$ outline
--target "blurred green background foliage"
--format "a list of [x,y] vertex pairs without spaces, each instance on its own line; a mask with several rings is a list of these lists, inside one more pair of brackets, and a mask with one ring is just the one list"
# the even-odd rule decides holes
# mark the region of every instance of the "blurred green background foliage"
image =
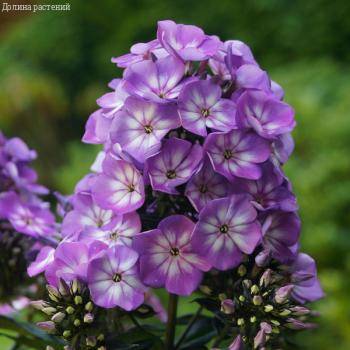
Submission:
[[302,249],[318,260],[319,275],[328,297],[314,305],[321,313],[319,329],[304,334],[298,339],[301,349],[328,349],[335,345],[337,350],[350,349],[350,215],[350,67],[350,2],[346,0],[329,1],[325,0],[261,0],[257,1],[207,0],[196,1],[176,0],[114,0],[96,1],[72,0],[70,12],[0,13],[0,128],[8,136],[20,135],[30,146],[38,150],[39,158],[35,163],[43,183],[66,194],[71,192],[77,180],[87,172],[99,148],[80,143],[87,117],[96,107],[95,99],[108,90],[107,84],[112,78],[120,76],[121,72],[110,62],[110,58],[127,52],[132,44],[139,41],[149,41],[155,37],[156,23],[158,19],[172,19],[178,22],[199,25],[209,34],[217,34],[223,39],[240,39],[250,45],[258,61],[286,91],[286,100],[295,108],[298,125],[294,133],[297,148],[286,166],[286,172],[294,185],[303,222]]

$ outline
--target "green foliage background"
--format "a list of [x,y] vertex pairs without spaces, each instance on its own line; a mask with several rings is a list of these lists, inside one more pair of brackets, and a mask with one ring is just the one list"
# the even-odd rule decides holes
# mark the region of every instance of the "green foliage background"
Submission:
[[[286,167],[286,172],[291,179],[298,197],[303,222],[302,249],[313,255],[318,262],[320,275],[327,297],[314,306],[321,312],[319,329],[304,334],[298,339],[301,349],[328,349],[334,345],[339,350],[350,349],[350,231],[350,69],[348,64],[350,57],[350,2],[343,0],[335,1],[319,0],[308,1],[302,0],[217,1],[205,0],[116,0],[94,1],[72,0],[70,12],[42,12],[19,17],[17,13],[1,13],[0,28],[0,127],[8,136],[19,135],[40,152],[36,164],[42,183],[68,194],[78,179],[86,173],[98,149],[80,143],[84,124],[89,114],[96,108],[95,99],[107,90],[106,83],[121,73],[110,62],[111,57],[127,52],[132,44],[138,41],[148,41],[154,37],[157,20],[170,18],[180,22],[200,25],[207,33],[219,35],[223,40],[233,38],[243,40],[251,46],[258,61],[285,89],[287,101],[295,107],[298,124],[295,132],[296,150]],[[0,349],[7,347],[0,335]],[[8,21],[5,27],[2,17]]]

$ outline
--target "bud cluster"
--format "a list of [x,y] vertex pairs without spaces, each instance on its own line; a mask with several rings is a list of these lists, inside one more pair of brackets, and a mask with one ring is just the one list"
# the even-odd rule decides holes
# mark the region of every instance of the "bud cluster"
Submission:
[[96,306],[90,299],[89,290],[83,285],[79,281],[75,280],[68,285],[68,284],[61,280],[58,289],[48,284],[47,288],[49,301],[36,301],[32,303],[32,306],[40,310],[45,314],[50,317],[50,321],[41,322],[37,323],[39,327],[50,333],[63,337],[69,345],[65,349],[100,350],[105,350],[105,339],[104,332],[99,325],[99,318],[101,314],[101,309]]
[[231,340],[236,334],[242,343],[240,349],[273,349],[285,346],[286,333],[292,330],[313,329],[314,324],[307,322],[308,318],[314,315],[310,310],[293,299],[291,295],[294,286],[289,282],[290,278],[282,266],[271,265],[265,268],[259,267],[252,263],[247,262],[242,264],[236,269],[227,272],[225,278],[221,275],[207,276],[206,284],[201,287],[201,291],[208,295],[210,299],[216,303],[218,310],[217,315],[228,327],[227,335]]

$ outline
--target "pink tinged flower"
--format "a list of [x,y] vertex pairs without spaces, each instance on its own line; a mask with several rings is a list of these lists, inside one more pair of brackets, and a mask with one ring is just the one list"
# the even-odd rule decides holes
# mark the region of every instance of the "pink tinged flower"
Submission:
[[180,126],[180,122],[176,106],[174,105],[161,105],[153,102],[149,102],[137,97],[129,97],[126,101],[124,109],[119,112],[114,120],[111,133],[111,138],[112,142],[121,144],[123,150],[127,152],[138,161],[142,163],[148,158],[158,152],[161,146],[161,140],[171,129],[175,129]]
[[132,46],[129,53],[118,57],[114,57],[111,61],[121,68],[126,68],[131,65],[138,62],[146,60],[151,60],[153,55],[158,58],[166,57],[168,54],[166,50],[160,46],[158,40],[153,40],[146,43],[138,43]]
[[191,220],[181,215],[174,215],[166,218],[160,222],[157,229],[142,233],[135,237],[134,246],[140,255],[140,272],[142,281],[147,285],[156,288],[165,287],[171,293],[179,295],[190,295],[198,286],[201,281],[203,275],[202,271],[208,271],[210,266],[195,250],[191,239],[193,230],[195,225]]
[[173,194],[177,194],[176,186],[186,183],[190,178],[198,169],[202,160],[203,154],[202,147],[198,144],[193,145],[188,141],[176,138],[171,138],[166,140],[160,152],[151,158],[147,159],[145,168],[149,176],[152,187],[155,190]]
[[207,128],[223,131],[227,131],[236,127],[235,117],[236,111],[235,104],[230,100],[221,98],[221,87],[208,80],[202,80],[187,84],[181,92],[179,96],[179,110],[183,127],[188,130],[196,134],[203,136],[207,136]]
[[295,261],[290,269],[291,273],[291,282],[294,286],[291,296],[298,302],[303,303],[315,301],[324,297],[324,293],[317,277],[317,273],[316,264],[314,260],[308,255],[303,253],[299,253]]
[[91,144],[102,144],[107,142],[109,135],[109,131],[112,121],[111,119],[104,116],[102,108],[91,114],[85,126],[85,132],[82,139],[83,142]]
[[6,218],[18,232],[34,237],[52,235],[55,231],[54,225],[55,223],[55,219],[52,213],[46,208],[37,204],[25,204],[17,194],[13,192],[9,192],[0,197],[0,217]]
[[125,88],[125,81],[121,79],[114,79],[112,85],[114,91],[105,94],[97,100],[97,104],[102,108],[102,114],[109,119],[113,117],[116,112],[120,110],[123,106],[125,101],[129,95]]
[[136,168],[130,163],[126,161],[116,159],[110,156],[103,161],[103,173],[97,176],[96,182],[93,184],[92,189],[93,197],[102,208],[113,210],[116,214],[122,214],[136,210],[143,205],[145,196],[144,193],[144,185],[142,176]]
[[277,100],[271,96],[261,91],[247,91],[240,96],[237,103],[237,123],[240,128],[252,128],[261,136],[268,139],[274,139],[279,135],[291,132],[295,126],[294,113],[293,109],[287,104]]
[[31,277],[35,276],[45,271],[48,266],[54,261],[54,257],[55,249],[51,247],[48,246],[44,246],[40,251],[35,260],[35,261],[30,264],[27,270],[28,275]]
[[237,130],[233,130],[227,133],[220,133],[218,132],[209,134],[204,145],[204,148],[213,164],[214,170],[223,175],[229,180],[233,180],[235,176],[254,180],[259,179],[262,174],[261,167],[259,164],[267,160],[270,154],[270,146],[267,140],[264,139],[252,132]]
[[256,219],[257,213],[255,209],[245,195],[234,195],[230,197],[220,199],[216,199],[208,203],[202,210],[199,215],[199,219],[193,234],[193,243],[197,248],[200,254],[205,257],[210,262],[212,266],[220,270],[226,270],[235,267],[242,261],[243,253],[251,255],[261,238],[261,228]]
[[231,182],[233,191],[235,193],[248,193],[251,197],[252,202],[258,211],[265,211],[273,209],[278,209],[284,211],[296,211],[298,208],[295,197],[286,184],[286,181],[282,175],[281,170],[277,169],[272,162],[266,162],[262,164],[262,175],[260,179],[254,180],[241,179],[237,178]]
[[202,168],[197,174],[193,175],[187,184],[185,194],[195,209],[199,212],[209,202],[214,199],[225,197],[229,194],[229,183],[226,178],[219,174],[214,171],[210,162],[207,157],[204,163]]
[[274,211],[266,217],[262,226],[263,240],[262,242],[264,251],[268,253],[273,258],[285,264],[295,258],[296,252],[294,252],[294,246],[298,241],[300,233],[300,228],[301,224],[299,216],[295,213],[291,212]]
[[112,308],[118,306],[128,311],[135,309],[143,303],[144,299],[144,293],[146,289],[139,280],[138,271],[138,254],[133,250],[125,246],[119,245],[110,248],[100,257],[91,261],[88,268],[88,285],[92,299],[96,305],[106,308]]
[[87,280],[87,270],[89,261],[99,256],[108,246],[97,241],[88,243],[80,242],[67,242],[63,241],[56,249],[53,262],[45,269],[45,276],[50,285],[57,286],[60,278],[67,282],[73,281],[74,279],[78,279],[84,282]]
[[104,209],[97,205],[91,193],[81,192],[74,195],[73,202],[74,209],[68,213],[64,218],[62,225],[62,235],[65,237],[71,237],[79,234],[83,230],[87,228],[98,228],[108,224],[115,216],[114,212],[109,209]]
[[218,38],[214,36],[208,36],[198,27],[191,25],[177,24],[170,20],[158,21],[157,39],[161,44],[170,54],[180,58],[184,61],[202,61],[214,56],[220,46],[220,42]]
[[229,350],[243,350],[244,345],[241,335],[238,335],[230,345],[228,349]]
[[136,212],[132,212],[126,214],[115,217],[110,223],[100,228],[95,227],[91,227],[84,230],[80,233],[79,238],[80,241],[89,240],[98,240],[103,242],[111,246],[118,244],[122,244],[127,246],[131,246],[133,237],[141,231],[141,222],[139,216]]
[[125,87],[130,94],[142,97],[149,100],[160,103],[165,103],[177,98],[182,88],[186,82],[186,80],[182,81],[185,73],[185,65],[178,59],[169,55],[168,57],[162,58],[154,62],[150,60],[136,63],[126,69],[124,73],[124,78],[126,82]]

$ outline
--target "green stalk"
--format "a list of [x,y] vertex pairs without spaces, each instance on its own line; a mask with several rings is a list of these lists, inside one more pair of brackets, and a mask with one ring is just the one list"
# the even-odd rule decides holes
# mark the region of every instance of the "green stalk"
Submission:
[[166,350],[174,350],[174,343],[176,324],[177,305],[178,303],[178,296],[174,294],[169,294],[168,309],[168,319],[166,329],[166,333],[165,340]]

